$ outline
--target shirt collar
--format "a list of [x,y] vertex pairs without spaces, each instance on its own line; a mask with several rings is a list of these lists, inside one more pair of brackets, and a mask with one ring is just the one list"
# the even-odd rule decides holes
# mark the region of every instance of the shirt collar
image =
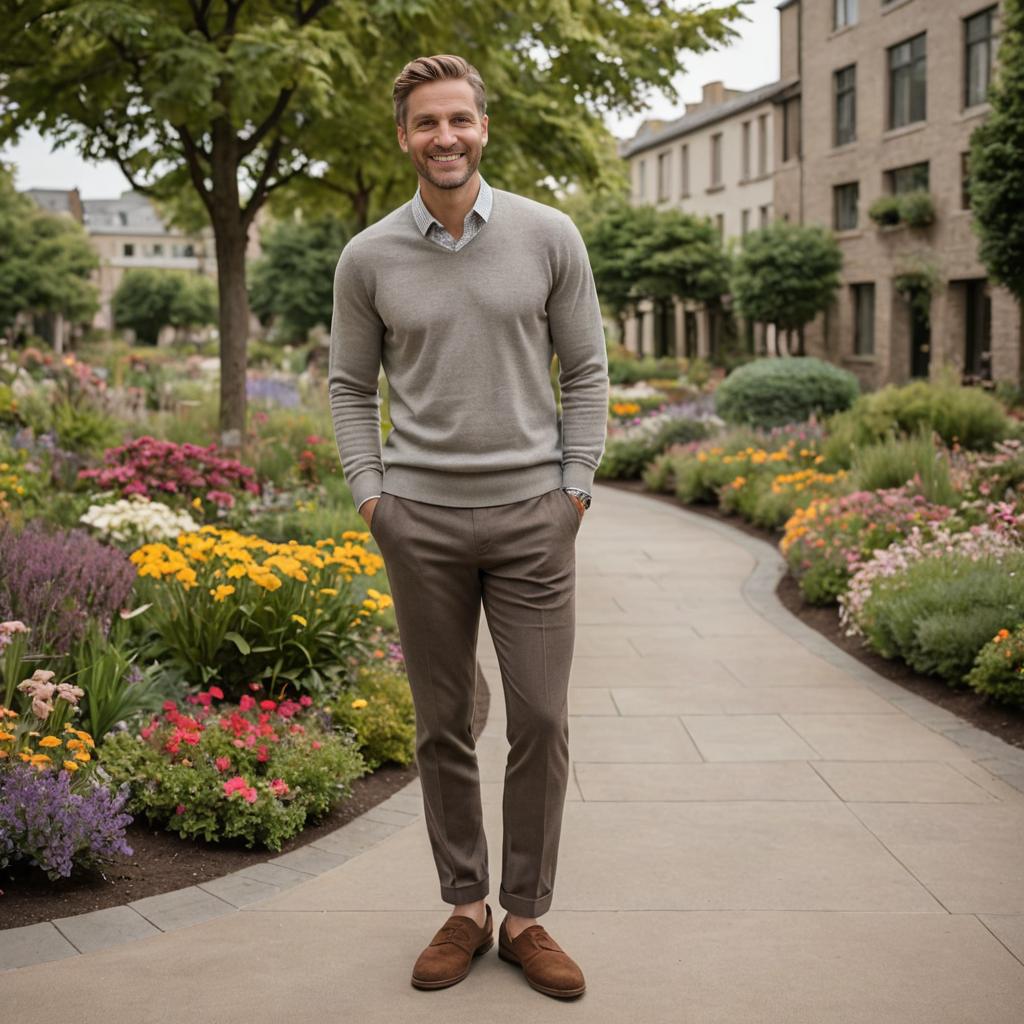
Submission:
[[[429,211],[422,199],[419,186],[412,200],[412,211],[417,226],[421,234],[426,236],[432,224],[437,224],[443,227]],[[493,201],[493,191],[481,174],[479,192],[473,207],[468,215],[467,219],[475,213],[479,215],[485,223],[489,220]]]

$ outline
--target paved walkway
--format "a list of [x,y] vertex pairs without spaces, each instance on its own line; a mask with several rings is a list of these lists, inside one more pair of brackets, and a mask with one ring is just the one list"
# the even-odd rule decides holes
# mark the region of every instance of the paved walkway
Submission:
[[[269,872],[262,881],[274,895],[200,924],[2,974],[3,1007],[20,1024],[66,1019],[107,1024],[149,1022],[470,1022],[555,1021],[729,1024],[1020,1024],[1024,1008],[1024,754],[874,674],[792,618],[773,598],[781,563],[769,545],[679,508],[622,490],[600,487],[578,539],[578,634],[570,703],[573,776],[565,815],[554,908],[544,921],[586,971],[589,989],[583,999],[564,1005],[534,992],[491,951],[464,982],[448,990],[423,993],[408,985],[412,961],[444,916],[414,784],[398,797],[391,831],[374,846],[320,875],[288,886]],[[479,745],[493,877],[498,875],[504,719],[497,665],[484,627],[479,655],[492,687],[491,716]]]

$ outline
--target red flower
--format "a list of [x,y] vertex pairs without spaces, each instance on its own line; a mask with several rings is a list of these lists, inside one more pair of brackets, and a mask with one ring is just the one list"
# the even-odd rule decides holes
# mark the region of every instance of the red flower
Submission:
[[172,711],[176,710],[177,706],[176,702],[172,700],[167,700],[163,702],[162,709],[165,711]]
[[215,765],[219,771],[223,772],[229,769],[231,763],[229,757],[225,756],[222,756],[215,759]]
[[215,686],[210,686],[208,692],[213,698],[220,700],[224,698],[224,693],[219,687]]
[[257,760],[262,763],[267,761],[269,757],[268,748],[264,745],[260,745],[257,752]]
[[255,699],[248,695],[243,695],[239,701],[239,707],[241,711],[247,711],[257,706]]
[[260,708],[266,711],[271,711],[275,710],[277,706],[276,702],[270,699],[265,699],[259,703]]
[[270,787],[275,796],[281,797],[287,795],[289,792],[289,788],[286,782],[281,778],[276,778],[270,781]]
[[303,695],[299,698],[299,702],[302,707],[308,707],[312,705],[313,701],[311,697],[307,695]]

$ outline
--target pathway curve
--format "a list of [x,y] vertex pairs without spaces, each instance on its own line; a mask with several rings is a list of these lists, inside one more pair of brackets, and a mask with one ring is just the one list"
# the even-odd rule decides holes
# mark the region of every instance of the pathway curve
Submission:
[[[3,1004],[20,1024],[66,1019],[107,1024],[166,1021],[231,1022],[558,1022],[746,1024],[1020,1024],[1024,998],[1024,753],[869,671],[788,614],[773,597],[782,562],[769,545],[716,522],[627,491],[600,486],[578,538],[578,628],[570,701],[573,774],[565,813],[554,907],[544,922],[585,969],[589,992],[580,1000],[562,1004],[529,990],[518,971],[488,953],[464,982],[441,992],[419,992],[408,984],[412,962],[444,916],[414,782],[401,796],[415,816],[365,852],[236,913],[113,947],[3,973]],[[500,793],[506,744],[498,665],[484,626],[479,656],[492,688],[491,717],[478,745],[494,877],[500,852]]]

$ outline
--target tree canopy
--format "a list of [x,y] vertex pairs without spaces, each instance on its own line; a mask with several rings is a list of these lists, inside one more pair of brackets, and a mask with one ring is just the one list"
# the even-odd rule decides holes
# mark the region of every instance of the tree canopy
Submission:
[[284,221],[273,226],[262,239],[263,255],[250,266],[249,287],[252,309],[263,322],[272,322],[275,339],[288,342],[304,340],[308,332],[316,325],[330,326],[333,307],[333,277],[339,254],[351,235],[351,227],[337,217],[323,216],[309,221]]
[[748,234],[736,261],[732,291],[742,314],[751,321],[772,324],[782,331],[798,330],[829,306],[839,286],[842,258],[839,248],[830,232],[820,227],[800,225],[779,221]]
[[213,323],[216,318],[216,300],[215,287],[210,279],[196,273],[146,268],[131,269],[124,275],[112,299],[112,309],[116,326],[133,330],[140,342],[156,345],[160,330],[167,326],[185,329]]
[[98,259],[81,225],[72,218],[49,213],[41,209],[28,197],[16,192],[11,172],[0,163],[0,331],[9,328],[19,313],[43,314],[58,313],[73,323],[89,321],[98,309],[96,290],[89,275],[98,264]]
[[990,89],[991,114],[972,134],[969,158],[969,192],[974,225],[981,239],[980,256],[994,280],[1005,285],[1021,303],[1024,299],[1024,133],[1024,0],[1004,0],[1001,16],[1001,41],[994,81]]
[[136,189],[174,204],[183,228],[202,218],[214,228],[220,290],[221,424],[225,443],[239,445],[244,431],[248,304],[245,279],[245,240],[256,213],[272,195],[307,207],[315,201],[364,225],[409,196],[414,174],[396,145],[390,92],[395,76],[412,57],[439,52],[459,52],[479,69],[488,87],[492,135],[485,171],[495,186],[540,196],[571,181],[605,178],[614,155],[601,114],[642,111],[651,87],[677,99],[672,83],[684,55],[728,40],[743,2],[683,9],[661,0],[594,0],[585,4],[524,0],[501,8],[482,0],[136,0],[130,4],[96,0],[0,0],[6,38],[0,53],[0,145],[32,126],[88,158],[116,160]]

